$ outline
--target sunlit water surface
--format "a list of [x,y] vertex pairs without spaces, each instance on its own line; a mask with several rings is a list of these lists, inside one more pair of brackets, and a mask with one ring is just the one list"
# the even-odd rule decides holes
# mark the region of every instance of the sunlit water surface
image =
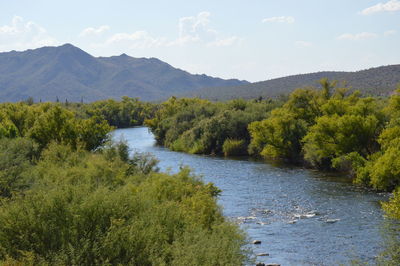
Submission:
[[382,250],[382,228],[384,220],[379,201],[386,200],[388,195],[367,191],[335,177],[301,168],[278,166],[246,159],[228,159],[220,157],[192,155],[172,151],[155,145],[154,136],[144,127],[115,130],[113,138],[119,140],[122,136],[128,143],[133,152],[152,153],[159,161],[160,171],[178,172],[181,166],[188,166],[197,174],[202,176],[204,181],[213,183],[223,191],[218,202],[223,208],[224,215],[241,225],[246,231],[250,240],[262,240],[261,245],[252,245],[255,254],[268,253],[267,257],[257,257],[258,262],[279,263],[283,265],[347,265],[353,260],[372,262]]

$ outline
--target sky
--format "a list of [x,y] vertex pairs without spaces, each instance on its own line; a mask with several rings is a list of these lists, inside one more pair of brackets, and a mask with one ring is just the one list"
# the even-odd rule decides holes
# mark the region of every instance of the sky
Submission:
[[157,1],[153,0],[140,1],[132,0],[71,0],[67,1],[53,0],[0,0],[0,52],[15,50],[20,51],[46,46],[55,46],[70,43],[95,56],[110,56],[125,53],[134,57],[156,57],[174,66],[196,74],[204,74],[224,78],[236,78],[255,82],[289,75],[331,70],[340,71],[354,71],[383,65],[400,64],[400,0],[205,0],[200,1],[182,0]]

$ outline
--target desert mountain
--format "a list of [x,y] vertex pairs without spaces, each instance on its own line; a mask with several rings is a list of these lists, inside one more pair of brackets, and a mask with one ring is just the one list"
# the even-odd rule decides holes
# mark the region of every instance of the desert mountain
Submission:
[[163,100],[171,96],[206,87],[234,86],[249,83],[233,79],[226,80],[205,75],[194,75],[180,69],[175,68],[168,64],[155,58],[135,58],[123,54],[119,56],[105,57],[94,57],[82,50],[70,44],[66,44],[58,47],[46,47],[20,52],[15,51],[0,53],[0,102],[24,100],[31,96],[37,101],[54,101],[58,99],[62,101],[78,101],[82,99],[86,102],[102,99],[113,98],[117,99],[123,96],[137,97],[142,100],[149,101]]
[[345,86],[352,90],[359,90],[365,95],[384,96],[388,96],[396,89],[400,82],[400,65],[390,65],[353,72],[321,72],[289,76],[265,81],[246,84],[236,86],[198,89],[198,90],[185,93],[186,96],[195,96],[215,100],[226,100],[236,98],[246,98],[248,99],[261,97],[275,97],[281,95],[287,94],[297,88],[308,87],[319,87],[319,80],[323,78],[339,81],[338,85]]

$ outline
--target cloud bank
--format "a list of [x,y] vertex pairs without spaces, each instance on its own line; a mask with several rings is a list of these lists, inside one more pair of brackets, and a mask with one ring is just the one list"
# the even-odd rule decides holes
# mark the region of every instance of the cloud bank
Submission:
[[22,50],[38,48],[38,47],[54,45],[58,44],[58,41],[47,33],[46,29],[32,21],[25,21],[22,17],[18,16],[14,16],[11,22],[11,24],[7,25],[0,26],[0,51],[17,50]]
[[361,32],[363,33],[358,33],[354,34],[346,33],[341,35],[336,39],[343,40],[348,40],[357,41],[361,40],[370,39],[378,37],[378,35],[374,33],[366,32]]
[[396,0],[391,0],[385,3],[379,3],[373,6],[366,8],[363,10],[361,12],[362,15],[368,15],[376,13],[385,12],[391,12],[400,11],[400,1]]
[[279,17],[274,17],[264,18],[262,21],[262,23],[284,23],[291,24],[295,22],[295,18],[291,16],[277,16]]
[[83,30],[82,31],[80,34],[81,37],[89,36],[93,35],[98,36],[104,33],[110,29],[110,26],[106,25],[103,25],[97,28],[89,27]]
[[144,49],[146,48],[163,47],[184,46],[192,44],[198,44],[203,45],[206,47],[222,47],[231,46],[240,43],[241,39],[236,36],[227,36],[221,33],[212,27],[211,26],[211,12],[203,11],[194,16],[181,17],[178,21],[177,39],[169,39],[159,36],[155,36],[144,30],[141,30],[130,33],[126,32],[115,33],[106,37],[105,41],[100,44],[98,37],[109,30],[111,28],[105,25],[98,28],[89,27],[85,29],[80,33],[80,37],[84,37],[97,43],[96,46],[101,46],[118,45],[123,47]]

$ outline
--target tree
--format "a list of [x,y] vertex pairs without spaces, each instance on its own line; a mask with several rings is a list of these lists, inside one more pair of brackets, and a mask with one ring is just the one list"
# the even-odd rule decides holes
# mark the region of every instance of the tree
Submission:
[[346,114],[342,116],[336,115],[330,116],[323,116],[318,118],[315,125],[311,127],[309,131],[303,140],[304,144],[305,159],[314,166],[320,168],[332,168],[332,160],[338,157],[343,156],[352,152],[357,152],[365,158],[369,155],[372,154],[376,145],[376,136],[379,126],[379,122],[376,117],[371,115],[366,117]]
[[295,115],[283,108],[272,111],[270,118],[259,122],[254,122],[249,125],[249,131],[252,138],[250,145],[250,152],[254,154],[258,152],[264,157],[268,157],[276,159],[282,159],[297,162],[300,160],[302,147],[301,140],[307,132],[307,125],[306,121],[299,119]]

